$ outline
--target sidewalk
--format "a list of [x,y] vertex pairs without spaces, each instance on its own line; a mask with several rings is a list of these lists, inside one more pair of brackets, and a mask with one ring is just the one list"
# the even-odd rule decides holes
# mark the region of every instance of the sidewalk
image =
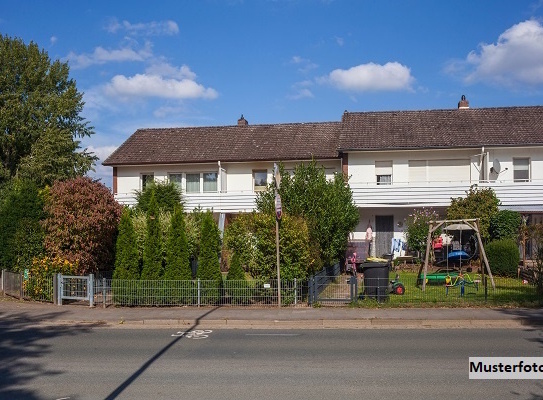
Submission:
[[345,329],[405,329],[492,328],[517,328],[526,329],[543,327],[543,309],[509,308],[394,308],[373,309],[340,307],[311,308],[307,307],[292,308],[178,307],[121,308],[123,307],[94,308],[81,304],[72,304],[59,306],[47,303],[25,302],[3,297],[0,301],[0,325],[7,320],[32,325],[47,326],[64,325],[83,325],[124,329],[131,328],[230,329],[324,329],[328,328]]

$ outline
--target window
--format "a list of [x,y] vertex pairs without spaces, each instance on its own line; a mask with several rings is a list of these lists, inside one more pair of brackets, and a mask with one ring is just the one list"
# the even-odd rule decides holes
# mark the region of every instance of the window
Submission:
[[530,180],[530,158],[513,158],[514,181],[524,181],[526,182]]
[[376,161],[375,164],[376,177],[376,181],[378,185],[392,185],[392,161]]
[[154,175],[152,174],[142,174],[141,177],[141,186],[142,190],[146,190],[145,189],[150,183],[154,182]]
[[203,191],[206,192],[217,192],[218,188],[217,187],[218,178],[217,180],[217,172],[211,172],[207,173],[203,173]]
[[200,193],[200,174],[198,173],[187,173],[186,176],[186,193]]
[[182,174],[180,173],[172,173],[174,174],[169,174],[169,180],[170,182],[175,184],[177,187],[181,189],[182,187]]
[[267,185],[267,170],[255,170],[254,172],[253,170],[254,191],[262,191],[266,189]]

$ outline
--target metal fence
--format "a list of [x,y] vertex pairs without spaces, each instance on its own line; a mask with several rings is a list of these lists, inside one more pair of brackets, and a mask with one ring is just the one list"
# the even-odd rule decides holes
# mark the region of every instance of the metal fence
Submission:
[[[159,280],[131,280],[99,279],[94,282],[94,305],[105,307],[109,305],[126,306],[197,306],[210,305],[233,306],[267,306],[278,305],[278,298],[277,281],[264,282],[260,281],[234,281],[230,280],[222,281],[199,280],[183,281]],[[307,305],[304,295],[303,285],[295,281],[281,281],[281,306],[303,306]]]
[[[455,306],[484,305],[490,306],[543,304],[543,298],[539,292],[535,281],[521,278],[494,277],[495,286],[491,285],[490,280],[466,273],[462,280],[455,279],[448,284],[428,282],[423,291],[416,273],[401,273],[396,279],[394,271],[383,279],[373,279],[360,275],[353,277],[346,275],[319,275],[306,281],[281,281],[281,305],[299,307],[315,305],[352,304],[364,307],[378,304],[386,306],[435,305]],[[206,281],[202,280],[180,281],[166,281],[118,280],[101,278],[94,280],[92,301],[97,306],[201,306],[210,305],[255,307],[278,306],[277,281]],[[34,277],[6,271],[2,271],[2,287],[4,294],[20,298],[54,302],[54,276]],[[68,284],[70,297],[77,287]],[[401,290],[395,290],[397,283],[401,284]]]

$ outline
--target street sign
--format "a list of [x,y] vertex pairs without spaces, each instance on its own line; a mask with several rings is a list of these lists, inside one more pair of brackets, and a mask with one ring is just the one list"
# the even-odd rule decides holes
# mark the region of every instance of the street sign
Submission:
[[281,177],[278,164],[276,163],[274,163],[274,175],[276,186],[276,187],[279,191],[281,181]]
[[282,216],[282,209],[281,198],[279,194],[280,193],[276,193],[275,200],[275,206],[276,216],[277,220],[280,220]]

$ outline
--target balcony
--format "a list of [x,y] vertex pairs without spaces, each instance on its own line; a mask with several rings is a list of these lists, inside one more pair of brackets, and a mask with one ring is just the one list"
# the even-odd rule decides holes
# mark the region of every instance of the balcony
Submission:
[[364,183],[350,182],[350,186],[353,193],[353,199],[356,205],[361,208],[406,207],[412,208],[423,207],[446,207],[450,205],[452,198],[465,197],[471,186],[481,189],[492,188],[504,207],[543,204],[543,181],[521,182],[509,182],[483,181],[475,183],[471,181],[461,181],[457,182],[397,183],[390,185],[377,185],[373,183]]
[[[476,184],[479,189],[492,188],[504,207],[514,206],[543,205],[543,181],[521,182],[483,182],[463,181],[461,182],[434,182],[410,184],[406,183],[395,183],[391,185],[377,185],[373,183],[350,182],[354,203],[361,208],[403,208],[432,207],[446,207],[450,205],[452,198],[465,197],[471,186]],[[237,191],[235,192],[224,192],[189,194],[184,194],[185,208],[189,212],[196,208],[211,209],[218,213],[228,213],[249,212],[255,209],[256,194],[251,191]],[[115,199],[122,204],[132,205],[136,203],[134,194],[116,194]]]

